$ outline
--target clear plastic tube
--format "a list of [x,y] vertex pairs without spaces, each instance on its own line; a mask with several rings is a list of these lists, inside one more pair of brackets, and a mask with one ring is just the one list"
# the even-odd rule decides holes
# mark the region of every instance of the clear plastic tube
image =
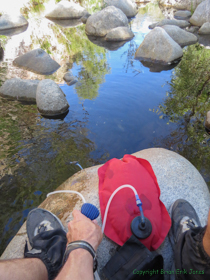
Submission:
[[55,191],[47,194],[47,197],[53,194],[60,193],[69,193],[73,194],[71,193],[79,195],[83,201],[83,203],[86,203],[86,201],[83,195],[80,193],[76,191],[70,190],[61,190],[59,191]]
[[132,189],[136,197],[136,195],[138,195],[136,190],[133,186],[126,184],[124,185],[123,185],[119,187],[113,192],[108,201],[105,212],[104,217],[104,218],[102,226],[102,233],[104,233],[104,231],[106,223],[108,212],[111,202],[113,198],[117,192],[124,188],[128,188]]

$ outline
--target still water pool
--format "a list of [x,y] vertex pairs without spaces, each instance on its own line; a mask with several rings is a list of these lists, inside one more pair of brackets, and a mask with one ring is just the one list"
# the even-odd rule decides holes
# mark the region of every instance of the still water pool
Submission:
[[[9,78],[16,77],[27,79],[36,79],[50,78],[58,83],[65,94],[70,106],[69,114],[62,120],[46,119],[39,114],[35,105],[21,104],[16,101],[10,101],[0,98],[0,240],[0,255],[26,218],[29,211],[40,204],[45,198],[47,193],[52,191],[68,178],[80,169],[76,166],[68,163],[72,161],[78,161],[84,168],[105,162],[113,157],[120,158],[125,154],[130,154],[142,149],[154,147],[163,147],[177,152],[183,155],[197,167],[208,183],[210,179],[208,175],[210,167],[209,162],[209,135],[205,131],[203,125],[204,118],[208,105],[208,91],[200,101],[199,96],[190,98],[186,89],[180,97],[181,90],[177,85],[182,84],[182,77],[189,68],[195,69],[195,65],[183,60],[183,66],[178,65],[175,69],[159,72],[152,72],[139,61],[134,59],[134,53],[149,31],[148,25],[165,17],[156,3],[140,7],[138,15],[130,21],[130,26],[135,35],[132,41],[126,43],[118,49],[110,51],[89,41],[84,30],[84,24],[69,28],[70,23],[53,22],[44,18],[45,4],[49,6],[50,1],[44,1],[40,4],[34,6],[32,1],[22,7],[22,12],[28,17],[29,27],[25,32],[12,36],[0,36],[1,41],[4,48],[4,56],[0,69],[0,83]],[[55,74],[45,77],[14,67],[12,63],[15,57],[35,48],[43,48],[62,66]],[[79,81],[71,87],[63,82],[63,75],[69,69]],[[185,50],[188,56],[194,56],[198,53],[209,51],[198,47],[193,49]],[[94,4],[87,2],[87,7],[90,12],[100,9],[100,0]],[[187,84],[193,84],[194,78],[192,72],[186,75]]]

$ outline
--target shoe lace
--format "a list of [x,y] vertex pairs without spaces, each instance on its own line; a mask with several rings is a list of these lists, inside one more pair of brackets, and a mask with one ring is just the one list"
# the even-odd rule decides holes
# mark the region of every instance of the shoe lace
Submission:
[[191,229],[196,228],[194,227],[198,227],[198,225],[191,219],[189,219],[183,222],[183,223],[187,225],[187,227],[185,231]]
[[47,224],[41,224],[38,229],[38,233],[42,233],[41,232],[47,231]]

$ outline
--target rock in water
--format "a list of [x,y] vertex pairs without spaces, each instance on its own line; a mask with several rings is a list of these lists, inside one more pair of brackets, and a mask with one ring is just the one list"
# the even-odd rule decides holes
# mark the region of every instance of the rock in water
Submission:
[[21,15],[12,15],[4,14],[0,16],[0,31],[1,31],[9,29],[21,27],[26,26],[28,25],[28,21],[20,14]]
[[173,40],[181,46],[185,46],[189,45],[194,44],[198,41],[198,38],[194,35],[193,34],[188,32],[184,30],[183,30],[177,26],[167,25],[161,27],[168,33],[168,34]]
[[82,7],[80,5],[73,2],[71,2],[63,0],[64,1],[59,2],[51,12],[45,15],[46,18],[53,19],[76,19],[80,18],[86,14],[88,14],[88,12]]
[[151,31],[151,32],[147,34],[144,40],[137,50],[135,54],[135,58],[138,59],[153,60],[162,63],[170,63],[182,57],[183,53],[182,49],[166,32],[163,28],[157,27]]
[[63,78],[64,80],[67,84],[68,85],[70,86],[76,83],[77,83],[78,80],[69,72],[67,72],[64,76]]
[[180,11],[175,12],[174,17],[178,19],[184,20],[189,18],[190,16],[191,18],[191,12],[189,11],[180,10]]
[[195,11],[190,19],[190,22],[192,25],[201,26],[205,23],[208,22],[210,22],[210,0],[205,0],[204,2],[200,3],[197,7]]
[[135,3],[130,0],[105,0],[104,2],[109,6],[114,6],[119,9],[123,11],[123,12],[128,18],[133,17],[137,14],[138,11],[137,6]]
[[41,81],[38,85],[36,94],[36,98],[37,106],[39,111],[42,115],[51,117],[63,114],[68,110],[69,106],[69,105],[62,90],[60,88],[55,82],[49,79],[46,79]]
[[90,16],[87,21],[85,30],[88,35],[104,37],[111,29],[121,26],[128,26],[128,20],[124,13],[119,9],[113,6],[108,6],[108,7]]
[[36,49],[31,51],[30,51],[25,54],[18,57],[13,61],[14,66],[16,66],[33,72],[38,74],[45,75],[50,75],[56,71],[60,66],[57,62],[52,59],[44,50],[40,49]]
[[209,22],[205,22],[207,23],[204,23],[198,31],[198,33],[202,35],[206,35],[210,34],[210,23]]
[[0,88],[0,95],[9,99],[23,101],[36,102],[36,92],[38,84],[41,81],[37,80],[23,80],[19,78],[12,78],[14,79],[10,79],[6,80],[4,84]]
[[165,25],[174,25],[179,27],[182,28],[188,27],[190,24],[190,23],[184,20],[167,19],[166,19],[165,19],[161,21],[150,25],[149,26],[150,29],[154,29],[156,27],[161,27]]
[[119,27],[115,28],[108,32],[105,38],[106,41],[122,41],[131,40],[134,36],[133,32],[127,27]]

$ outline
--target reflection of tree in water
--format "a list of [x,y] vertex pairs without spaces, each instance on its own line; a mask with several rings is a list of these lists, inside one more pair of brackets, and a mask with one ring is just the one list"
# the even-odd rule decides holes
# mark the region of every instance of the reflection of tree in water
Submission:
[[[126,61],[123,67],[125,68],[126,73],[128,72],[129,68],[133,68],[134,66],[134,59],[136,51],[138,47],[138,46],[134,40],[132,40],[128,43],[129,45],[129,46],[125,52],[123,53],[121,57],[126,56]],[[136,72],[136,70],[132,71],[135,72]]]
[[181,154],[196,166],[208,182],[210,184],[209,170],[210,166],[210,152],[209,148],[210,144],[210,136],[204,131],[204,118],[210,107],[209,103],[210,99],[210,50],[204,48],[197,44],[197,45],[190,46],[184,51],[184,55],[181,62],[174,70],[170,84],[171,88],[167,98],[161,106],[160,104],[160,118],[167,118],[171,122],[177,123],[178,125],[177,129],[164,139],[159,139],[157,144],[170,149],[171,148]]

